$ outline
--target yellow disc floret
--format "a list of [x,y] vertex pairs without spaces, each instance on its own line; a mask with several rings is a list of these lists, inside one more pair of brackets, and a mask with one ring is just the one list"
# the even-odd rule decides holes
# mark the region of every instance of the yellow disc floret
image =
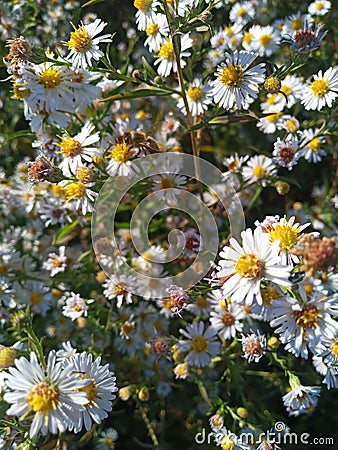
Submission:
[[41,84],[47,89],[53,89],[57,87],[61,84],[61,70],[57,69],[53,66],[50,67],[42,71],[39,75],[39,84]]
[[244,77],[243,76],[243,70],[241,66],[239,65],[233,64],[223,69],[222,75],[221,76],[221,80],[222,84],[229,88],[233,88],[241,86]]
[[208,342],[206,338],[202,336],[197,336],[193,338],[191,344],[191,350],[194,352],[199,353],[206,352],[208,348]]
[[250,278],[259,276],[260,273],[262,269],[262,264],[258,257],[256,255],[252,254],[242,254],[238,260],[235,269],[236,273],[238,273],[241,277]]
[[326,95],[329,90],[329,82],[325,80],[321,79],[322,80],[315,80],[311,85],[311,89],[314,95],[320,97],[322,97]]
[[52,411],[56,409],[57,405],[60,403],[59,398],[59,394],[57,388],[53,384],[49,384],[45,381],[43,381],[34,386],[32,390],[30,390],[27,396],[27,402],[31,410],[35,412],[43,413],[47,414]]
[[77,28],[73,25],[74,30],[70,35],[70,40],[65,44],[68,46],[69,50],[72,50],[77,53],[84,53],[89,50],[92,46],[92,40],[87,31],[84,24],[82,23],[79,28]]

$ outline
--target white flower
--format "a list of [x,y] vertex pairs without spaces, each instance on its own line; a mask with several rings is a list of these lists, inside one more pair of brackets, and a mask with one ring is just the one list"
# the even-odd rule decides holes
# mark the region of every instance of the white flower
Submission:
[[106,155],[109,160],[106,169],[107,173],[111,176],[119,175],[120,176],[125,176],[129,177],[136,173],[138,170],[131,160],[136,156],[136,150],[124,142],[117,142],[113,147]]
[[[175,56],[174,47],[171,38],[166,38],[164,44],[163,42],[158,53],[157,58],[153,65],[158,65],[157,71],[160,76],[167,77],[172,72],[177,73],[177,64]],[[190,56],[190,52],[185,51],[192,47],[193,42],[191,38],[189,33],[185,34],[181,37],[181,42],[180,49],[181,47],[180,60],[180,64],[182,68],[186,66],[186,62],[183,58]]]
[[230,243],[233,248],[225,246],[220,253],[221,260],[217,271],[213,276],[220,282],[223,295],[227,297],[231,295],[233,301],[240,302],[244,301],[250,305],[253,301],[255,295],[258,304],[262,304],[261,288],[260,285],[262,280],[268,280],[284,286],[288,286],[292,283],[288,280],[292,266],[281,265],[279,253],[280,249],[278,241],[271,243],[268,235],[264,233],[261,228],[256,228],[253,233],[251,229],[247,229],[241,233],[242,241],[242,246],[233,238],[230,239]]
[[63,311],[62,312],[65,317],[69,317],[73,321],[83,316],[86,317],[87,315],[88,307],[86,301],[82,298],[81,298],[79,294],[75,294],[73,291],[68,298],[67,297],[66,303],[63,307]]
[[230,13],[229,17],[231,22],[235,22],[237,24],[244,25],[254,18],[255,11],[254,7],[251,1],[245,1],[243,2],[239,2],[234,4],[234,5],[230,11]]
[[314,81],[310,82],[305,86],[304,91],[301,102],[306,110],[315,110],[320,111],[325,105],[331,108],[335,99],[338,95],[338,71],[337,67],[330,67],[323,74],[321,70],[317,73],[319,74],[313,76]]
[[230,109],[234,107],[238,110],[242,108],[247,109],[249,105],[257,96],[259,91],[258,84],[264,82],[265,64],[261,64],[251,67],[252,63],[256,59],[258,55],[254,53],[243,51],[236,51],[231,55],[226,52],[226,63],[222,63],[218,68],[215,74],[217,79],[210,83],[213,87],[212,93],[216,104],[225,109]]
[[316,163],[322,160],[322,156],[326,156],[326,151],[322,148],[322,144],[326,144],[326,140],[324,136],[320,136],[320,132],[319,128],[313,129],[310,128],[299,132],[300,140],[300,155],[304,157],[308,162]]
[[312,15],[313,16],[322,16],[326,14],[331,8],[331,2],[327,0],[316,0],[308,5],[308,13]]
[[290,380],[290,384],[292,384],[290,392],[289,392],[283,396],[283,402],[290,417],[291,416],[297,416],[311,411],[317,405],[320,394],[320,387],[314,386],[305,386],[301,385],[298,379],[294,379]]
[[338,323],[330,316],[335,314],[337,308],[333,308],[337,299],[333,297],[319,297],[319,293],[316,293],[314,297],[308,299],[304,290],[300,289],[301,299],[286,296],[279,300],[274,300],[271,302],[272,308],[271,314],[273,318],[270,323],[273,328],[277,327],[275,333],[279,334],[281,342],[286,345],[285,349],[297,356],[307,359],[309,354],[308,349],[317,355],[322,348],[321,339],[325,338],[332,338],[336,335],[338,328]]
[[278,164],[282,167],[288,168],[288,170],[292,170],[293,166],[296,165],[301,155],[298,151],[298,140],[291,138],[287,138],[284,142],[278,137],[276,142],[274,144],[273,157],[274,155],[273,161]]
[[99,438],[98,443],[97,450],[113,450],[115,447],[116,440],[118,439],[118,432],[113,428],[109,428],[107,429],[101,433],[101,437]]
[[48,254],[48,258],[47,261],[43,262],[43,268],[49,271],[50,271],[50,276],[53,277],[58,273],[64,272],[66,267],[67,267],[67,258],[65,254],[65,246],[61,246],[59,249],[59,254],[53,252]]
[[164,36],[168,36],[168,23],[165,14],[156,14],[154,13],[152,17],[148,22],[145,30],[147,37],[144,44],[146,46],[148,45],[150,52],[159,52],[160,48],[164,41]]
[[101,366],[101,356],[93,361],[93,355],[84,352],[77,354],[71,358],[67,367],[71,373],[75,373],[80,374],[81,379],[88,381],[86,386],[78,390],[81,392],[85,392],[87,396],[88,401],[85,405],[85,409],[77,411],[76,419],[68,428],[76,433],[82,429],[83,425],[88,432],[91,429],[93,421],[99,425],[108,415],[108,412],[112,410],[112,401],[117,397],[114,393],[119,390],[116,386],[114,373],[109,370],[109,364]]
[[[204,87],[201,79],[195,78],[192,83],[189,84],[189,87],[186,93],[189,110],[193,116],[197,116],[203,114],[208,108],[212,101],[210,97],[210,87],[206,84]],[[180,98],[177,103],[177,107],[182,110],[183,113],[186,114],[186,110],[183,98]]]
[[30,437],[32,438],[40,432],[45,435],[49,432],[55,434],[65,431],[68,427],[72,427],[76,421],[80,411],[84,410],[84,404],[88,403],[87,395],[83,389],[89,382],[85,380],[79,380],[78,374],[72,374],[68,368],[63,369],[61,363],[56,363],[56,355],[54,350],[49,353],[47,367],[45,371],[38,362],[35,354],[31,353],[30,361],[23,357],[15,360],[15,367],[9,368],[6,377],[6,391],[4,395],[4,400],[12,405],[5,414],[18,416],[22,420],[31,418]]
[[186,183],[186,177],[181,175],[178,173],[170,173],[164,174],[163,171],[161,175],[154,175],[152,178],[152,192],[154,193],[154,197],[161,201],[164,201],[167,205],[171,206],[175,206],[178,202],[177,197],[181,194],[181,189],[185,187]]
[[189,351],[184,360],[188,364],[193,366],[202,367],[207,366],[211,360],[211,358],[217,355],[220,349],[220,344],[216,339],[216,330],[210,326],[204,331],[204,322],[193,322],[192,324],[187,326],[186,330],[182,329],[178,330],[189,340],[180,340],[178,343],[178,350],[183,352],[185,351]]
[[110,33],[100,36],[96,36],[106,27],[107,23],[102,21],[101,19],[97,19],[93,22],[85,25],[83,23],[77,28],[73,25],[74,30],[70,35],[70,40],[65,44],[71,52],[65,58],[72,62],[73,67],[78,68],[85,68],[92,65],[92,59],[98,61],[104,54],[99,48],[99,43],[108,43],[112,41]]
[[85,184],[79,181],[75,182],[67,183],[68,182],[62,183],[64,186],[64,197],[66,201],[70,203],[74,210],[77,210],[80,214],[84,215],[88,212],[93,212],[94,210],[92,203],[99,194],[93,191]]
[[99,132],[92,134],[94,127],[88,120],[84,125],[79,133],[72,138],[67,132],[61,139],[61,143],[56,145],[60,148],[60,152],[64,159],[59,165],[63,172],[67,176],[76,175],[77,169],[83,165],[83,161],[91,162],[93,156],[99,154],[98,149],[91,145],[100,140]]
[[250,158],[247,163],[247,166],[244,166],[242,172],[244,181],[252,182],[257,182],[264,186],[268,185],[268,178],[272,176],[276,173],[276,168],[271,158],[269,158],[263,155],[255,155]]
[[240,320],[245,318],[246,315],[242,306],[232,302],[220,301],[223,297],[219,291],[215,291],[216,295],[219,295],[219,304],[214,307],[210,314],[210,318],[211,326],[217,331],[219,336],[225,340],[229,340],[235,337],[237,332],[242,331],[243,325]]
[[253,51],[257,52],[261,56],[270,56],[278,49],[279,45],[279,38],[280,40],[279,32],[272,26],[270,25],[262,27],[257,25],[256,24],[255,29],[252,33],[251,47]]
[[128,290],[134,285],[135,281],[134,277],[121,274],[122,275],[111,275],[109,280],[106,281],[103,285],[104,290],[103,293],[109,300],[116,298],[117,300],[117,307],[120,308],[124,300],[126,304],[132,303],[132,294]]
[[252,333],[246,336],[242,335],[242,338],[239,340],[242,344],[242,349],[244,353],[243,357],[247,359],[250,364],[253,361],[257,363],[266,352],[266,339],[265,335],[261,335],[258,331],[257,333],[252,332]]
[[281,259],[283,264],[299,263],[299,257],[291,253],[304,235],[303,230],[308,227],[311,223],[306,223],[302,225],[295,223],[296,217],[292,215],[288,221],[286,217],[280,218],[276,215],[274,218],[270,216],[268,224],[264,221],[261,225],[256,221],[254,225],[261,226],[264,232],[269,234],[272,243],[277,240],[279,241]]
[[136,22],[138,30],[142,31],[146,30],[146,28],[147,24],[151,22],[152,19],[155,14],[155,11],[159,3],[157,0],[134,0],[134,5],[137,10],[136,15]]

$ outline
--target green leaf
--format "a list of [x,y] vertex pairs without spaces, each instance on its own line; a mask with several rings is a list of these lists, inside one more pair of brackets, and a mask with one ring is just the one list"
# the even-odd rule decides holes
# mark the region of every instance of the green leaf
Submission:
[[142,56],[142,64],[147,74],[153,79],[157,76],[157,74],[155,70],[153,68],[148,62],[144,56]]
[[58,231],[53,241],[53,244],[56,245],[64,243],[69,241],[74,238],[77,234],[77,232],[76,228],[78,225],[78,220],[76,220],[70,224],[65,226],[65,227]]
[[82,5],[82,7],[85,7],[93,5],[97,3],[100,3],[106,1],[104,0],[89,0],[89,1]]
[[146,97],[161,96],[167,96],[172,94],[172,92],[166,90],[156,89],[139,89],[137,90],[124,92],[110,96],[99,101],[103,102],[121,100],[125,100],[129,99]]

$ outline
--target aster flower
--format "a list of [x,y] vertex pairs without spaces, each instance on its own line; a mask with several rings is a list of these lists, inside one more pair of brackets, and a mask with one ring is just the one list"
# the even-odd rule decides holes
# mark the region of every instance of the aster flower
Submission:
[[134,5],[137,10],[136,15],[136,22],[138,30],[142,31],[146,30],[147,24],[150,23],[155,13],[156,8],[159,4],[160,3],[156,0],[134,0]]
[[[198,116],[204,113],[208,108],[212,101],[210,97],[210,88],[206,83],[203,87],[202,79],[196,78],[189,85],[189,87],[186,93],[188,105],[192,116]],[[186,110],[183,98],[180,98],[177,103],[177,107],[186,115]]]
[[278,49],[279,45],[280,36],[278,32],[273,26],[269,25],[262,27],[256,25],[254,31],[252,31],[251,49],[259,54],[259,56],[270,56]]
[[68,176],[75,175],[78,168],[79,168],[83,165],[83,161],[91,162],[93,156],[98,155],[99,151],[96,147],[92,147],[93,144],[99,141],[100,137],[98,132],[92,134],[95,128],[88,120],[84,125],[79,133],[72,138],[67,132],[63,137],[60,137],[61,143],[57,144],[63,157],[63,161],[59,164],[59,168],[63,171],[64,175]]
[[76,433],[80,431],[83,425],[88,432],[91,429],[93,421],[99,425],[108,415],[108,412],[112,410],[112,402],[116,397],[115,393],[119,390],[116,386],[114,373],[109,370],[109,364],[101,366],[101,356],[93,361],[93,355],[84,352],[73,356],[66,367],[70,373],[75,373],[80,374],[81,379],[87,382],[86,386],[78,390],[87,394],[88,401],[85,405],[85,409],[77,410],[76,419],[67,427]]
[[98,61],[104,54],[99,48],[99,44],[104,43],[108,43],[112,41],[110,33],[100,36],[96,36],[106,27],[107,23],[102,21],[101,19],[97,19],[93,22],[85,25],[83,23],[77,28],[72,24],[74,30],[70,35],[70,40],[64,43],[70,52],[65,59],[70,60],[74,68],[85,68],[92,65],[92,59]]
[[40,432],[45,436],[49,431],[53,434],[65,431],[68,427],[72,427],[77,420],[78,413],[84,410],[84,405],[89,402],[84,388],[88,385],[89,380],[80,380],[77,373],[71,373],[69,368],[63,369],[60,363],[56,363],[56,355],[53,351],[49,353],[47,367],[45,371],[39,364],[35,354],[31,352],[30,361],[23,357],[15,360],[15,367],[9,368],[6,377],[6,391],[4,395],[4,400],[12,405],[5,414],[19,416],[21,421],[31,419],[30,438],[34,437]]
[[211,433],[215,440],[216,446],[220,446],[222,449],[241,450],[250,450],[250,445],[246,444],[242,437],[237,435],[233,433],[228,429],[224,426],[220,427]]
[[69,317],[70,319],[74,321],[83,316],[85,317],[87,316],[88,308],[86,301],[82,298],[81,298],[79,294],[74,294],[76,293],[72,292],[69,297],[67,297],[65,305],[63,306],[63,310],[62,312],[65,317]]
[[286,139],[288,140],[283,141],[278,137],[277,140],[274,144],[274,148],[273,155],[274,156],[273,161],[278,164],[282,167],[288,168],[288,170],[292,170],[293,166],[296,165],[301,155],[298,151],[298,140],[292,138]]
[[[172,72],[177,73],[177,64],[175,56],[174,48],[171,38],[166,38],[162,44],[158,53],[156,61],[154,63],[155,66],[158,65],[157,71],[160,76],[167,77]],[[189,33],[185,34],[181,37],[180,52],[180,64],[182,68],[186,66],[186,62],[183,58],[190,56],[190,52],[186,51],[188,49],[192,47],[192,40]]]
[[262,357],[266,351],[266,339],[265,335],[262,335],[258,332],[253,332],[247,335],[242,335],[242,338],[239,340],[242,344],[242,349],[244,353],[243,357],[248,360],[249,363],[253,361],[257,363]]
[[245,181],[250,183],[255,182],[261,184],[264,188],[268,183],[268,179],[273,176],[276,172],[276,168],[271,158],[269,158],[263,155],[255,155],[248,160],[247,165],[243,167],[242,174]]
[[257,220],[254,225],[261,226],[264,232],[269,234],[271,242],[278,240],[281,252],[281,256],[283,263],[287,264],[298,263],[299,259],[297,255],[293,254],[293,252],[305,234],[301,232],[311,224],[309,222],[302,225],[295,223],[296,218],[293,215],[288,221],[286,217],[280,218],[278,216],[273,217],[268,224],[264,222],[261,225]]
[[238,2],[234,4],[230,11],[229,17],[231,22],[234,22],[243,26],[251,20],[253,19],[255,12],[254,6],[253,6],[251,1],[246,1],[242,2]]
[[149,52],[159,52],[161,47],[165,40],[165,38],[168,34],[168,23],[165,14],[156,14],[154,13],[152,17],[148,20],[145,31],[147,36],[144,45],[149,47]]
[[98,441],[98,443],[97,450],[112,450],[115,448],[115,444],[118,438],[118,432],[113,428],[108,428],[102,432]]
[[165,202],[168,206],[176,206],[178,201],[177,198],[181,194],[181,189],[186,186],[186,177],[181,175],[178,173],[166,173],[164,174],[162,170],[160,175],[154,175],[152,178],[152,191],[157,199]]
[[328,13],[331,8],[331,2],[327,0],[316,0],[308,5],[308,13],[312,15],[313,16],[322,16]]
[[211,358],[216,356],[220,349],[220,344],[217,340],[216,335],[216,330],[210,326],[204,331],[204,322],[193,322],[192,324],[187,326],[186,329],[180,329],[180,333],[188,339],[178,341],[178,350],[183,352],[187,351],[189,352],[186,356],[184,360],[186,362],[190,365],[200,367],[204,367],[208,365],[211,360]]
[[226,62],[221,64],[218,68],[215,74],[216,78],[211,84],[213,88],[212,93],[214,98],[214,102],[225,109],[230,109],[234,107],[238,110],[242,108],[247,109],[249,105],[258,95],[258,84],[264,82],[265,65],[261,63],[255,66],[250,67],[258,55],[254,53],[243,51],[236,51],[231,55],[226,52]]
[[332,296],[330,297],[322,296],[317,292],[313,297],[308,298],[304,289],[300,289],[300,299],[286,296],[281,299],[272,301],[272,319],[270,324],[280,336],[279,338],[282,343],[286,344],[285,349],[292,353],[297,357],[301,356],[302,358],[307,359],[309,354],[308,349],[317,355],[322,347],[320,342],[323,337],[329,338],[333,338],[337,332],[337,323],[331,316],[336,314],[337,309],[335,306],[336,298]]
[[178,379],[186,379],[189,373],[189,365],[186,363],[180,363],[182,364],[178,364],[174,369],[175,378]]
[[64,197],[65,201],[70,203],[74,209],[80,212],[84,215],[88,212],[93,212],[94,210],[92,203],[99,194],[89,189],[88,185],[80,181],[76,181],[68,183],[67,182],[63,183]]
[[333,102],[338,95],[338,67],[331,67],[324,72],[324,73],[320,70],[317,75],[313,75],[314,81],[310,82],[305,86],[304,91],[301,102],[306,110],[314,110],[321,111],[324,106],[332,107]]
[[229,298],[229,301],[223,300],[223,296],[220,291],[215,291],[214,296],[218,300],[218,304],[214,307],[210,314],[210,322],[212,327],[217,331],[219,336],[225,340],[229,340],[235,337],[238,332],[242,331],[244,325],[240,321],[246,317],[243,307],[233,302]]
[[122,305],[123,301],[127,304],[132,304],[132,293],[127,290],[136,283],[134,277],[121,274],[122,275],[111,275],[109,280],[106,281],[103,285],[104,290],[103,293],[105,297],[111,300],[116,298],[117,302],[116,304],[119,309]]
[[300,155],[305,158],[309,162],[317,163],[321,161],[322,157],[326,155],[326,151],[321,146],[327,142],[324,136],[320,136],[320,132],[319,128],[313,129],[310,128],[299,132],[300,144]]
[[237,152],[232,155],[228,157],[225,157],[223,161],[223,165],[224,165],[228,168],[229,172],[236,173],[242,172],[241,171],[242,165],[249,159],[249,155],[243,156],[238,156]]
[[244,300],[247,304],[251,304],[255,295],[258,304],[262,304],[261,287],[261,281],[268,280],[284,286],[288,286],[292,283],[288,280],[292,266],[281,265],[279,253],[280,249],[278,241],[270,243],[270,238],[260,228],[256,228],[253,233],[251,229],[247,229],[241,233],[242,241],[242,246],[233,238],[229,239],[232,247],[225,246],[220,253],[220,259],[219,266],[213,275],[213,278],[219,281],[224,296],[232,296],[232,301],[241,302]]
[[317,406],[319,395],[320,397],[320,387],[314,386],[303,386],[297,377],[292,377],[290,380],[290,386],[291,390],[283,396],[283,402],[290,417],[291,415],[296,417],[301,414],[307,413]]
[[64,272],[66,267],[67,267],[67,258],[65,255],[65,246],[60,246],[59,250],[59,254],[52,252],[54,253],[49,253],[48,256],[47,261],[43,262],[43,268],[49,271],[50,271],[50,276],[53,277],[58,273]]
[[135,157],[137,153],[136,149],[132,147],[125,142],[116,142],[112,149],[109,150],[105,156],[109,159],[106,169],[107,173],[111,176],[119,175],[120,176],[127,176],[129,177],[138,170],[131,160]]

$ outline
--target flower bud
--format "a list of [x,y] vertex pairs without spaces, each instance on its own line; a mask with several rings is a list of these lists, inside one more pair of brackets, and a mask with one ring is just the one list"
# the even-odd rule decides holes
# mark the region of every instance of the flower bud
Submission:
[[131,395],[131,393],[130,386],[124,386],[126,387],[122,387],[119,391],[119,395],[120,399],[124,401],[128,401]]
[[15,360],[17,356],[17,352],[15,348],[10,347],[6,347],[1,345],[0,348],[0,370],[10,367],[14,365],[14,360]]
[[290,185],[286,182],[281,181],[277,181],[275,184],[275,186],[276,190],[279,195],[284,195],[288,193],[290,189]]
[[146,387],[142,387],[138,393],[138,397],[140,401],[144,401],[144,402],[148,401],[150,396],[149,391]]

